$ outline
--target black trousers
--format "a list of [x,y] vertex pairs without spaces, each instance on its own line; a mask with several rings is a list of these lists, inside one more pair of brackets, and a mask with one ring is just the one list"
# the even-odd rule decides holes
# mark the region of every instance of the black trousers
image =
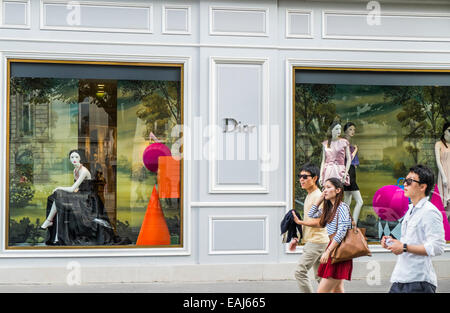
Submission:
[[395,282],[397,283],[393,283],[390,289],[389,293],[435,293],[436,291],[436,286],[433,285],[427,282],[419,282],[403,283],[399,283]]

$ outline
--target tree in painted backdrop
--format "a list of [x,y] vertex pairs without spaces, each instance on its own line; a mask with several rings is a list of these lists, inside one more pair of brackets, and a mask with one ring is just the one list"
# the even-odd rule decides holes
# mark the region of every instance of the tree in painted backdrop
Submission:
[[[10,90],[12,96],[22,96],[25,102],[29,103],[32,107],[38,104],[49,104],[58,100],[67,103],[78,101],[73,96],[73,89],[77,88],[78,80],[67,79],[45,78],[19,77],[13,77],[11,80]],[[22,207],[27,205],[33,198],[35,193],[33,176],[33,172],[35,160],[33,158],[34,142],[30,141],[20,141],[10,147],[12,156],[15,163],[15,172],[10,175],[10,205],[13,207]],[[58,113],[53,110],[50,115],[49,127],[54,127],[58,119]],[[12,114],[10,118],[21,118],[16,114]],[[23,138],[23,133],[19,131],[19,136]]]
[[181,95],[180,82],[174,81],[126,81],[123,85],[124,92],[131,93],[134,100],[140,101],[139,108],[136,113],[138,117],[145,122],[146,128],[143,138],[148,139],[150,132],[153,132],[156,136],[167,144],[173,143],[177,139],[170,136],[172,128],[177,125],[181,125]]
[[[38,104],[51,103],[57,100],[67,103],[74,103],[78,102],[78,94],[73,92],[73,91],[78,89],[78,80],[74,79],[43,78],[42,78],[20,77],[13,77],[11,80],[11,95],[22,95],[26,97],[27,101],[34,105]],[[50,123],[49,127],[54,127],[58,118],[57,112],[53,110],[50,116]]]
[[402,106],[402,111],[397,114],[397,118],[406,132],[404,138],[409,144],[405,149],[410,153],[415,163],[419,163],[420,144],[424,139],[431,138],[436,141],[440,136],[440,130],[443,124],[448,118],[449,111],[448,106],[450,95],[450,88],[447,86],[442,87],[438,86],[390,86],[384,88],[385,99],[389,99],[396,104]]
[[[326,134],[330,125],[336,116],[336,106],[332,101],[336,91],[336,86],[333,84],[296,84],[295,91],[295,167],[297,171],[305,163],[310,162],[319,166],[321,161],[322,150],[322,146],[321,142],[326,139]],[[295,198],[303,198],[306,192],[301,189],[300,185],[295,183]],[[293,173],[296,178],[298,173]]]

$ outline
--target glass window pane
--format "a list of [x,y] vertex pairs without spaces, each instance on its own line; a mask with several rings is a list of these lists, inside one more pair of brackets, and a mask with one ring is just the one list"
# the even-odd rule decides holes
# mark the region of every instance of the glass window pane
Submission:
[[[87,64],[11,62],[9,109],[9,204],[8,247],[86,246],[173,247],[182,245],[181,230],[182,211],[181,198],[181,153],[178,145],[182,142],[181,132],[172,132],[172,128],[182,125],[181,106],[181,67],[113,65],[101,67]],[[84,78],[81,68],[88,69]],[[145,76],[149,79],[129,79],[133,77],[139,78]]]
[[[440,144],[444,124],[449,121],[450,75],[441,73],[402,73],[327,71],[309,71],[297,70],[295,89],[295,166],[297,170],[308,161],[322,167],[321,176],[327,175],[328,167],[336,169],[335,176],[343,177],[347,164],[344,151],[341,159],[336,155],[334,160],[327,152],[323,160],[324,148],[337,153],[344,147],[336,148],[327,145],[330,132],[330,125],[336,120],[341,126],[340,138],[345,138],[349,142],[353,160],[347,174],[349,178],[345,187],[345,201],[349,204],[354,217],[358,222],[358,227],[365,228],[368,241],[379,242],[382,235],[391,235],[398,239],[401,235],[400,223],[409,201],[402,193],[403,180],[411,166],[419,163],[427,165],[434,171],[437,184],[440,173],[435,153],[435,146]],[[295,187],[296,209],[303,211],[303,200],[306,194],[297,180]],[[444,223],[448,223],[449,211],[443,213]],[[420,85],[418,77],[423,78],[423,82],[432,85]],[[387,204],[381,203],[379,195],[384,199],[388,199]],[[309,79],[315,83],[308,83]]]

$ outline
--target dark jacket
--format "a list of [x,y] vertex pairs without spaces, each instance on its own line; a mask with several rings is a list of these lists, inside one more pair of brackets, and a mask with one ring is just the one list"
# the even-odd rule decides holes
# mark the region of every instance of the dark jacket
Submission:
[[[303,235],[302,232],[302,226],[295,223],[294,218],[292,215],[293,210],[289,210],[281,222],[280,229],[281,227],[281,235],[283,235],[282,243],[288,243],[290,242],[292,238],[297,238],[300,243],[301,240]],[[301,220],[301,216],[295,211],[294,211],[296,215]]]

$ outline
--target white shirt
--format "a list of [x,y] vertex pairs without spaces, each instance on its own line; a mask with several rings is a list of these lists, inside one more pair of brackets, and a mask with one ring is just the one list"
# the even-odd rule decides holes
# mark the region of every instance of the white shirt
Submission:
[[428,255],[425,256],[404,252],[398,256],[396,264],[391,277],[391,283],[397,282],[400,283],[421,282],[425,281],[437,287],[437,278],[432,263],[432,257],[440,255],[444,252],[444,248],[446,244],[443,223],[442,213],[425,197],[419,201],[415,207],[411,204],[403,219],[401,230],[401,237],[400,241],[409,245],[424,245],[426,251]]

